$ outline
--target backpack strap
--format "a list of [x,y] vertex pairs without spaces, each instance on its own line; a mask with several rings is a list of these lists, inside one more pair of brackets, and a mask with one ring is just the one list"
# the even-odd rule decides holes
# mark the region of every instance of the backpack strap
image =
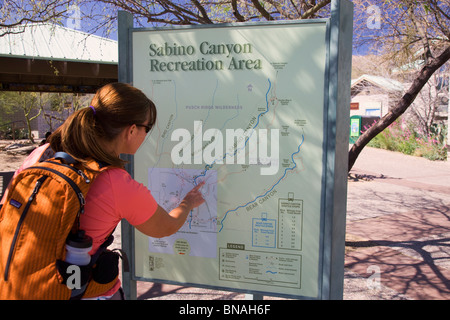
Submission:
[[[108,238],[105,241],[99,248],[95,254],[91,256],[91,265],[94,266],[100,255],[104,252],[108,250],[107,248],[113,243],[114,239],[114,238],[113,234],[116,228],[114,228],[114,229],[110,234]],[[113,250],[110,251],[117,251],[121,253],[120,257],[122,258],[123,262],[123,267],[125,272],[129,272],[130,269],[129,264],[128,258],[126,254],[122,249],[117,248]]]
[[64,161],[68,164],[74,164],[78,162],[72,156],[65,152],[56,152],[54,156],[54,158],[59,159]]

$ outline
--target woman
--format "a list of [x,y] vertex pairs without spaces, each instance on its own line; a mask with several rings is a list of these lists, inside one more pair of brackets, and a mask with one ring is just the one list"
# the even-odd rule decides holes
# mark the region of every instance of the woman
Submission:
[[[156,121],[156,109],[154,103],[150,100],[138,89],[123,83],[112,83],[100,88],[92,100],[91,105],[74,113],[49,137],[48,141],[53,151],[64,151],[80,162],[85,163],[90,159],[94,159],[98,162],[108,164],[111,168],[99,174],[90,189],[86,198],[85,212],[80,218],[80,226],[93,240],[93,247],[90,253],[94,253],[113,231],[121,219],[125,219],[143,233],[153,237],[163,237],[175,233],[184,223],[190,211],[205,202],[199,189],[204,183],[199,184],[187,194],[178,207],[168,213],[158,205],[147,188],[134,180],[124,169],[124,161],[119,158],[119,154],[135,154]],[[35,150],[21,170],[31,163],[35,163],[48,147],[47,144]],[[120,283],[118,280],[112,288],[102,294],[101,298],[115,298],[119,295]]]

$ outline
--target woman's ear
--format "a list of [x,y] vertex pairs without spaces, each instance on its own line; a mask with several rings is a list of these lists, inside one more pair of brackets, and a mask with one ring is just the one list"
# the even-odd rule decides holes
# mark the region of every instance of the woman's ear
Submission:
[[127,126],[122,132],[124,140],[124,142],[127,144],[131,142],[134,137],[134,136],[137,132],[137,127],[133,124],[134,125]]
[[134,124],[128,127],[128,132],[127,132],[129,136],[133,137],[137,132],[137,126]]

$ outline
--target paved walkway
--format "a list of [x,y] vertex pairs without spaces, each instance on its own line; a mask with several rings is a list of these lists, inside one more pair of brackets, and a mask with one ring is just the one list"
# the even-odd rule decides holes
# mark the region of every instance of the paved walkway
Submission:
[[[365,148],[357,160],[352,170],[348,188],[346,271],[349,274],[358,275],[366,278],[366,294],[374,293],[378,290],[379,298],[426,300],[450,300],[450,162],[434,162],[389,151],[370,148]],[[352,298],[351,293],[347,292],[347,298]],[[363,293],[355,292],[356,298]]]
[[[355,163],[348,186],[346,267],[344,285],[344,300],[361,300],[370,299],[393,300],[407,299],[418,300],[450,300],[450,162],[434,162],[393,152],[371,148],[365,148]],[[138,299],[157,299],[166,300],[173,299],[212,300],[216,299],[237,300],[246,298],[243,294],[169,285],[163,285],[146,282],[138,282]]]

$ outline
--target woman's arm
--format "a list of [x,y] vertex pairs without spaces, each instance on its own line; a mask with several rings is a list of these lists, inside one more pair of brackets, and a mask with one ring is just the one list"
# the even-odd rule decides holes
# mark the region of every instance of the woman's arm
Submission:
[[138,230],[146,235],[157,238],[160,238],[174,234],[181,228],[190,212],[195,208],[201,205],[204,201],[202,194],[201,195],[200,188],[204,185],[204,181],[192,189],[185,197],[177,207],[168,213],[163,208],[158,205],[156,212],[145,222],[136,226]]

